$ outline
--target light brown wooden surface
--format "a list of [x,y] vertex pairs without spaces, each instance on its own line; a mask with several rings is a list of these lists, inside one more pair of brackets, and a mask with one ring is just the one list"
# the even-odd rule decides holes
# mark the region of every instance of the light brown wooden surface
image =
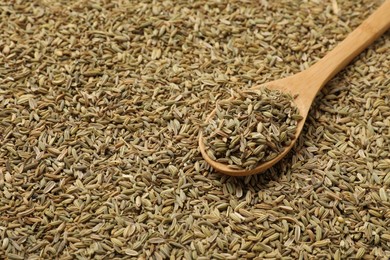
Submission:
[[316,95],[326,83],[345,67],[360,53],[390,28],[390,0],[387,0],[357,28],[352,32],[348,36],[323,58],[311,67],[295,75],[258,86],[252,87],[255,88],[266,86],[271,89],[277,89],[289,93],[293,95],[298,94],[295,102],[303,118],[298,124],[296,133],[296,137],[286,149],[274,159],[264,163],[251,170],[232,170],[227,165],[213,161],[207,154],[205,150],[202,133],[199,135],[199,145],[203,158],[216,170],[222,173],[233,176],[244,176],[261,173],[267,170],[279,161],[290,151],[301,132],[311,105]]

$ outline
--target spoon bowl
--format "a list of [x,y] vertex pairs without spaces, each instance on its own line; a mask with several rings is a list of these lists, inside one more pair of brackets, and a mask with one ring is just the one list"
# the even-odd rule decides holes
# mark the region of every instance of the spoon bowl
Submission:
[[[291,142],[290,145],[285,147],[282,153],[278,154],[274,159],[262,163],[256,167],[252,169],[248,170],[238,170],[230,168],[228,165],[212,160],[207,154],[205,145],[204,144],[204,138],[202,133],[200,133],[199,140],[199,147],[202,155],[205,160],[215,169],[222,173],[233,176],[245,176],[263,172],[281,160],[291,149],[294,145],[301,132],[309,110],[307,104],[304,93],[299,92],[301,91],[298,84],[295,89],[291,87],[293,82],[299,82],[298,77],[304,77],[304,73],[300,73],[286,78],[274,81],[264,84],[252,87],[251,89],[256,89],[261,88],[266,86],[268,89],[275,90],[279,90],[284,93],[288,93],[292,96],[297,95],[297,96],[294,100],[295,104],[299,110],[299,113],[303,118],[298,122],[295,137]],[[215,108],[208,117],[206,121],[209,121],[215,114]],[[232,101],[232,98],[228,99]]]
[[[253,169],[247,170],[238,170],[230,168],[228,165],[212,160],[207,154],[202,132],[200,132],[199,139],[199,148],[204,159],[217,171],[232,176],[246,176],[261,173],[267,170],[281,160],[293,147],[301,132],[309,111],[311,105],[317,94],[326,83],[345,67],[360,53],[390,28],[390,0],[387,0],[357,28],[352,32],[335,48],[311,67],[297,74],[284,78],[252,87],[251,89],[257,89],[263,87],[273,90],[278,90],[284,93],[290,94],[293,96],[297,95],[294,102],[303,118],[298,122],[295,137],[285,149],[273,159],[262,163]],[[205,121],[209,121],[214,115],[216,110],[214,109]],[[227,99],[232,100],[233,98]]]

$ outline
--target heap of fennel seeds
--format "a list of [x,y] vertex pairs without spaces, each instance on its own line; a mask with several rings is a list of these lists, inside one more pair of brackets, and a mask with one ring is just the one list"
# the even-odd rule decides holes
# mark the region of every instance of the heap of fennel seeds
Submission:
[[297,124],[302,118],[299,114],[298,108],[294,105],[294,98],[290,95],[263,87],[264,88],[247,90],[233,94],[234,99],[218,102],[216,111],[204,130],[206,150],[209,157],[215,161],[229,165],[230,168],[237,169],[253,169],[261,163],[271,160],[284,151],[285,147],[290,145],[295,136]]

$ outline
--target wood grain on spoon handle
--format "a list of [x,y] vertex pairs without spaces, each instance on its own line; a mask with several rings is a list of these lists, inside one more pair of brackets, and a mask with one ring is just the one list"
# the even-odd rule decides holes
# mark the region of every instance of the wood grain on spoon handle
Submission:
[[297,86],[300,93],[303,93],[313,99],[321,88],[340,71],[348,65],[351,61],[385,32],[390,28],[390,0],[387,0],[376,10],[353,31],[340,43],[324,57],[306,71],[303,76],[307,78],[307,82],[310,82],[319,87],[311,89],[303,84]]

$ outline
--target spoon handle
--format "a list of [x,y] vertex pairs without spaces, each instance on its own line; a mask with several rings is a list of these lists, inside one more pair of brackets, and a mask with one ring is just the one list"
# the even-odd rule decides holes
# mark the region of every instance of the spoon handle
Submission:
[[324,57],[306,71],[307,73],[306,77],[309,76],[313,86],[318,86],[318,90],[314,88],[310,91],[310,87],[305,89],[306,95],[308,90],[313,97],[314,97],[321,88],[359,54],[367,47],[390,28],[390,0],[387,0],[375,11],[358,27],[353,31],[340,43]]

